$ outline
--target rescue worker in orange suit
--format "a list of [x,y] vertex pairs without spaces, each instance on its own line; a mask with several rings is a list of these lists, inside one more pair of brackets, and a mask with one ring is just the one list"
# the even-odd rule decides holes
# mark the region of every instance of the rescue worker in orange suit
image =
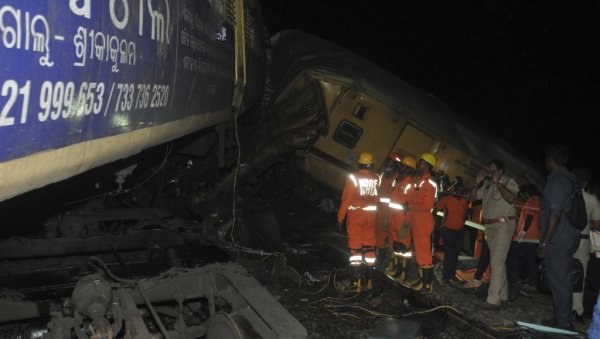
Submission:
[[411,236],[407,216],[407,191],[413,184],[413,175],[416,168],[416,159],[409,155],[403,157],[401,163],[398,167],[399,176],[396,181],[396,184],[392,192],[389,205],[390,210],[391,228],[390,234],[393,243],[392,248],[393,259],[386,272],[398,281],[404,283],[406,279],[407,258],[412,257],[411,246]]
[[457,184],[453,186],[452,194],[444,196],[437,204],[436,209],[443,211],[444,215],[442,222],[442,237],[444,241],[444,252],[442,282],[444,284],[449,284],[450,280],[455,278],[457,264],[460,251],[464,242],[464,237],[465,233],[464,224],[469,207],[470,202],[465,198],[466,190],[462,184]]
[[375,227],[378,199],[379,176],[371,170],[374,162],[373,155],[368,152],[362,152],[358,160],[358,170],[354,173],[349,175],[344,188],[338,213],[338,228],[341,232],[343,220],[346,219],[346,224],[348,239],[350,272],[353,279],[353,284],[356,291],[373,288],[372,275],[376,262],[375,245]]
[[400,155],[396,153],[390,153],[384,162],[383,171],[380,175],[380,185],[378,190],[379,196],[379,202],[377,210],[376,227],[375,226],[376,238],[377,267],[384,267],[390,257],[386,252],[386,242],[390,244],[390,211],[389,207],[390,197],[398,176],[397,168],[401,161]]
[[433,265],[431,247],[431,237],[434,227],[434,219],[432,211],[436,203],[437,191],[437,187],[436,180],[431,173],[437,162],[435,155],[428,153],[423,153],[417,163],[416,180],[408,191],[408,219],[412,236],[415,256],[419,269],[419,276],[417,280],[411,283],[411,287],[416,291],[423,293],[431,293],[433,285]]

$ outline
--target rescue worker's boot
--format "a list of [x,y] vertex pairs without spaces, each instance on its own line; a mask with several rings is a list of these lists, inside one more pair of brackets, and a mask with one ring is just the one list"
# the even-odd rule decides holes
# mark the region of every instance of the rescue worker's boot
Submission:
[[394,276],[393,275],[395,271],[395,266],[397,261],[397,257],[394,255],[390,258],[389,259],[389,263],[386,269],[385,274],[390,276]]
[[395,258],[396,262],[395,268],[393,276],[396,281],[403,283],[405,282],[407,276],[406,271],[406,262],[405,258],[401,257],[397,257]]
[[433,266],[424,266],[419,269],[420,282],[412,287],[414,290],[423,294],[427,294],[432,293],[433,289],[432,290],[433,284]]
[[416,279],[411,280],[407,282],[407,284],[410,288],[415,289],[419,288],[423,284],[422,277],[422,273],[423,273],[421,268],[419,268],[418,271],[418,275]]
[[374,285],[373,278],[373,271],[375,267],[365,266],[363,266],[363,276],[364,280],[363,281],[362,290],[372,290]]
[[433,291],[434,272],[434,268],[435,267],[431,266],[423,269],[423,278],[424,286],[421,292],[427,294],[432,293]]
[[343,291],[344,292],[360,293],[361,290],[362,266],[357,266],[351,265],[349,269],[350,271],[350,284],[349,286],[344,288]]
[[406,279],[404,280],[404,284],[410,287],[414,285],[418,285],[421,281],[421,273],[419,268],[417,266],[416,269],[417,273],[417,277],[410,279],[409,277],[414,270],[417,265],[416,261],[415,261],[411,259],[407,260],[405,269],[406,275]]

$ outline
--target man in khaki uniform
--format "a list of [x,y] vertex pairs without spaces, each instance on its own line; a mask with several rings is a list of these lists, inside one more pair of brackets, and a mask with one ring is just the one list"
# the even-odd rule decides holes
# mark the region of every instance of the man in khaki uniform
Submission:
[[486,171],[480,172],[476,178],[476,183],[471,196],[472,200],[482,199],[482,222],[485,226],[485,233],[490,251],[491,278],[487,298],[481,308],[488,310],[496,310],[501,307],[501,303],[508,300],[508,293],[507,274],[505,262],[516,227],[516,211],[513,205],[518,193],[518,185],[515,180],[506,176],[503,163],[498,160],[493,160],[488,163]]

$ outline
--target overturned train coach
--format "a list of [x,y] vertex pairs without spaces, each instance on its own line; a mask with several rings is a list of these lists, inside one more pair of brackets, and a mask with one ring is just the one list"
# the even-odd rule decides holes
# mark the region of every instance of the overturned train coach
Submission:
[[[258,1],[251,0],[73,0],[67,1],[1,0],[0,8],[0,202],[7,203],[27,193],[197,131],[232,121],[258,103],[263,92],[266,72],[266,39]],[[184,266],[179,252],[185,250],[187,241],[181,232],[165,231],[163,226],[129,230],[125,233],[82,235],[82,220],[78,214],[76,223],[61,228],[61,236],[46,234],[46,238],[2,238],[0,285],[0,337],[5,338],[226,338],[304,338],[307,332],[269,293],[240,267],[233,264],[214,264],[199,268],[193,261]],[[133,273],[141,264],[146,273],[124,279],[113,273],[114,258]],[[127,220],[132,211],[112,210],[109,217],[92,213],[93,220]],[[134,220],[148,219],[150,211],[136,210]],[[149,277],[147,272],[169,267],[159,277]]]
[[[435,170],[452,178],[460,175],[468,187],[472,185],[478,172],[492,159],[498,159],[504,162],[508,174],[516,178],[521,183],[533,183],[542,188],[544,180],[539,168],[504,141],[494,138],[455,113],[442,102],[430,94],[422,92],[374,64],[343,48],[306,33],[292,30],[279,32],[271,39],[273,60],[269,68],[269,78],[272,89],[272,100],[269,106],[269,113],[273,120],[279,120],[278,128],[294,127],[301,117],[316,131],[307,138],[291,138],[298,146],[295,151],[299,164],[315,181],[336,191],[341,191],[348,173],[353,171],[359,154],[367,150],[374,155],[376,166],[381,166],[389,152],[418,157],[426,151],[436,155],[438,161]],[[296,128],[288,128],[290,136],[298,133]]]

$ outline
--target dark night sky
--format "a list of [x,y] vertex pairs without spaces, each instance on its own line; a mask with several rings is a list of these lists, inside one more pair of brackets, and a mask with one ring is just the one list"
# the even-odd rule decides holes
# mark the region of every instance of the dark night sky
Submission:
[[560,143],[572,149],[571,165],[586,166],[600,174],[600,153],[594,145],[600,145],[600,103],[600,80],[594,66],[600,62],[600,55],[595,51],[600,43],[596,21],[600,22],[597,1],[565,1],[485,0],[475,1],[453,0],[444,1],[420,0],[407,1],[270,0],[261,2],[267,28],[271,35],[283,29],[299,29],[340,45],[368,59],[420,89],[431,93],[448,104],[453,110],[469,119],[490,133],[506,141],[543,168],[544,148],[552,144]]

